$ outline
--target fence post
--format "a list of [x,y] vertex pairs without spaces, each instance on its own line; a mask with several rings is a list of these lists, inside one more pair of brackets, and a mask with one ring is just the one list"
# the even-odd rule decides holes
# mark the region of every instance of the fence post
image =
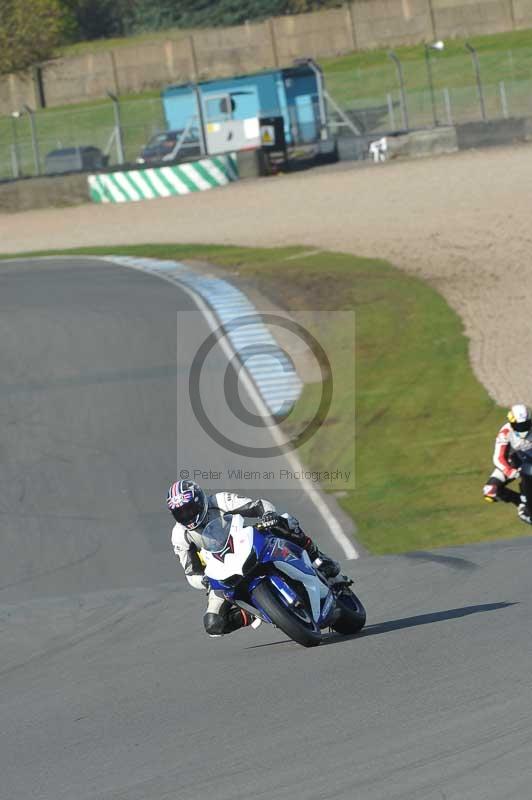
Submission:
[[35,170],[37,175],[41,176],[41,167],[39,147],[35,119],[35,112],[28,105],[24,105],[24,109],[28,114],[30,121],[30,128],[31,132],[32,146]]
[[205,122],[202,102],[203,103],[201,91],[197,84],[193,84],[192,88],[195,95],[197,108],[197,113],[200,135],[200,148],[202,156],[208,155],[208,144],[205,129]]
[[408,131],[409,129],[409,122],[407,105],[404,81],[404,76],[401,62],[400,61],[394,51],[389,51],[388,56],[393,62],[395,66],[400,87],[401,105],[403,124],[403,128]]
[[499,87],[503,117],[507,119],[509,115],[508,112],[507,96],[506,93],[505,84],[504,80],[499,82]]
[[443,88],[444,103],[446,111],[447,121],[449,125],[453,125],[452,112],[451,104],[450,95],[448,88]]
[[387,97],[388,113],[390,118],[391,130],[395,131],[396,127],[394,111],[393,106],[393,100],[391,94],[387,93]]
[[109,91],[106,93],[113,103],[113,107],[115,123],[117,154],[117,159],[119,164],[123,164],[125,161],[122,125],[121,121],[120,104],[117,96]]
[[424,49],[427,74],[431,101],[433,121],[433,126],[436,127],[440,124],[437,115],[437,110],[435,96],[434,84],[431,59],[431,51],[437,51],[441,52],[445,46],[443,41],[439,40],[431,44],[424,44]]
[[479,100],[482,120],[486,122],[486,114],[482,83],[480,73],[480,68],[478,54],[475,48],[468,42],[465,42],[465,48],[471,53],[476,78]]
[[20,112],[16,111],[11,113],[12,137],[12,144],[11,148],[12,162],[13,175],[15,179],[20,178],[22,173],[21,169],[18,137],[17,128],[17,121],[21,116]]

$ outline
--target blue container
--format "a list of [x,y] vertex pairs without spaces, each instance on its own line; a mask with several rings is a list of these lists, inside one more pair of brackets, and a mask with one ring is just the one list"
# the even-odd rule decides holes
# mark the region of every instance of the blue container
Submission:
[[[315,73],[307,65],[290,68],[197,83],[201,99],[205,124],[229,120],[241,120],[253,117],[283,116],[286,140],[289,145],[318,141],[320,129],[318,94],[318,85]],[[163,90],[162,98],[168,130],[181,130],[188,126],[197,127],[199,118],[196,94],[190,84],[170,86]]]

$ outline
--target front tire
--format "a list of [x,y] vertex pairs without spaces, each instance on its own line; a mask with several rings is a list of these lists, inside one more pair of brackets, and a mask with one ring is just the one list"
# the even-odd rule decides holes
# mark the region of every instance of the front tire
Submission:
[[296,618],[288,607],[284,605],[267,582],[263,581],[253,591],[253,597],[256,601],[258,606],[264,610],[273,623],[277,627],[293,640],[305,647],[311,647],[319,645],[321,641],[321,633],[313,627]]
[[336,606],[341,609],[341,615],[331,627],[338,633],[343,635],[356,634],[363,628],[366,622],[366,612],[364,606],[356,595],[351,590],[345,590],[336,596]]

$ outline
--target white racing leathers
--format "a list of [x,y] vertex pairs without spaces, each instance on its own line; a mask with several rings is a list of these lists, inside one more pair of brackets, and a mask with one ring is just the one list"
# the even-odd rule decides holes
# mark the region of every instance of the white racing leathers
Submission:
[[270,502],[264,499],[255,500],[229,492],[222,492],[208,496],[208,509],[206,517],[200,526],[194,530],[190,530],[177,522],[172,529],[171,539],[175,554],[179,559],[189,583],[193,588],[200,589],[204,588],[202,581],[204,570],[197,553],[202,547],[202,531],[208,523],[225,514],[239,514],[244,517],[253,518],[259,518],[269,511],[276,512],[275,506]]
[[522,438],[512,428],[511,423],[505,423],[500,429],[497,435],[494,449],[493,460],[495,468],[483,489],[485,499],[502,500],[506,502],[519,503],[519,494],[506,488],[506,484],[518,477],[518,469],[514,464],[512,457],[513,453],[526,452],[532,450],[532,431],[528,433],[526,437]]
[[[239,514],[246,518],[260,518],[267,512],[276,512],[275,506],[266,499],[253,500],[227,491],[208,496],[208,512],[202,524],[193,531],[178,523],[173,526],[171,538],[174,551],[184,569],[187,580],[193,588],[204,589],[203,579],[204,568],[197,553],[202,547],[202,531],[206,525],[217,517],[226,514]],[[251,623],[250,615],[225,600],[221,592],[210,590],[208,596],[208,604],[204,617],[204,623],[207,633],[212,636],[221,636]],[[299,532],[299,525],[296,518],[283,514],[291,530]]]

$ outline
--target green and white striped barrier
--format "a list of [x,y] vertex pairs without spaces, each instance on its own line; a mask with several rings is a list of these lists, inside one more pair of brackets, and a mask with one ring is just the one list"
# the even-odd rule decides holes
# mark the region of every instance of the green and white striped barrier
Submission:
[[188,194],[192,192],[203,191],[227,184],[238,179],[238,168],[236,158],[233,154],[207,158],[192,162],[171,166],[152,168],[145,168],[120,172],[104,173],[88,176],[90,198],[97,203],[121,203]]

